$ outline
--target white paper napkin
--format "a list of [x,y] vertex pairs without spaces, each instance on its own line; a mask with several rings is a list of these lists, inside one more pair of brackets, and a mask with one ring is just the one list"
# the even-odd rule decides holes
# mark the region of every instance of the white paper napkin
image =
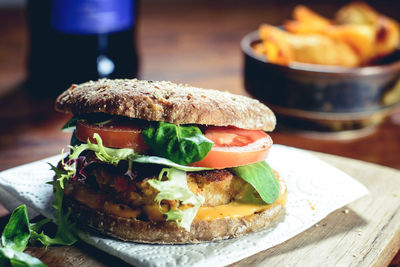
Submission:
[[[142,266],[223,266],[234,262],[279,244],[291,238],[314,225],[333,211],[369,193],[366,188],[350,176],[317,158],[308,152],[293,148],[280,145],[273,145],[267,162],[286,180],[288,190],[287,203],[283,219],[275,227],[239,238],[216,242],[188,245],[152,245],[123,242],[97,236],[92,233],[80,232],[80,238],[86,242],[108,253],[116,256],[131,264]],[[45,184],[54,177],[46,162],[56,165],[60,159],[59,155],[4,171],[0,173],[0,189],[2,188],[19,201],[25,203],[33,209],[47,217],[52,217],[53,210],[51,203],[53,196],[52,186]],[[5,203],[5,196],[0,194],[0,201]],[[6,197],[10,203],[9,196]]]

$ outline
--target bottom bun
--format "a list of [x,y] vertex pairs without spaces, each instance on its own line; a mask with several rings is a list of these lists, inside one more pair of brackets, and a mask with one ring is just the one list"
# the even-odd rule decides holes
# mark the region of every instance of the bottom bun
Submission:
[[264,211],[241,217],[231,218],[221,218],[210,220],[193,220],[190,232],[178,227],[175,221],[162,222],[144,221],[134,219],[121,217],[110,214],[106,214],[102,211],[96,210],[88,207],[68,197],[65,198],[65,205],[71,209],[72,216],[81,227],[93,229],[101,233],[126,241],[145,243],[172,244],[196,243],[208,241],[213,241],[235,237],[239,236],[263,229],[269,226],[283,209],[286,202],[286,188],[282,180],[280,180],[281,188],[279,197],[276,202]]

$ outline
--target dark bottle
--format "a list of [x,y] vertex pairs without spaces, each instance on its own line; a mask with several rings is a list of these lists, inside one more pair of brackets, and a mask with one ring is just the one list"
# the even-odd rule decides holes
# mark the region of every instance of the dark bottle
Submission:
[[28,89],[38,95],[54,96],[66,89],[73,83],[79,83],[100,78],[133,78],[137,76],[138,60],[136,49],[136,35],[135,30],[137,14],[136,0],[29,0],[28,5],[28,20],[30,31],[30,49],[28,59],[28,74],[27,85]]

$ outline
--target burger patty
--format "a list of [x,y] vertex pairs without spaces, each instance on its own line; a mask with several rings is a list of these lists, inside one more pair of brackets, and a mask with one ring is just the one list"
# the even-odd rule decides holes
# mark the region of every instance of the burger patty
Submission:
[[198,172],[192,172],[187,174],[187,178],[189,189],[196,194],[200,194],[205,198],[205,202],[202,206],[214,206],[226,204],[232,201],[239,192],[245,187],[247,183],[242,179],[240,177],[236,176],[226,169],[220,170],[214,170]]
[[[157,177],[156,175],[145,178],[137,179],[131,179],[126,176],[120,174],[116,174],[108,165],[97,165],[91,172],[87,179],[83,181],[74,181],[70,180],[66,194],[73,194],[74,191],[81,190],[87,190],[102,194],[105,200],[111,200],[116,203],[125,204],[132,208],[146,206],[155,204],[155,197],[159,192],[151,186],[148,181]],[[203,206],[214,206],[226,204],[232,201],[238,193],[246,187],[246,182],[226,169],[220,170],[212,170],[196,172],[187,172],[187,180],[189,189],[195,194],[202,195],[205,199]],[[164,204],[177,208],[179,204],[177,201],[164,201]]]

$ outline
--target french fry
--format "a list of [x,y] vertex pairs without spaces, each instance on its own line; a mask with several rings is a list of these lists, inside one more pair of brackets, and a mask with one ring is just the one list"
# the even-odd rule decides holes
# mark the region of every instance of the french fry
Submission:
[[267,60],[273,63],[281,65],[287,65],[291,62],[295,60],[292,47],[288,43],[286,40],[287,36],[287,33],[275,27],[270,25],[265,24],[260,26],[259,33],[260,36],[263,41],[263,46],[264,52],[267,58]]
[[357,56],[351,48],[346,43],[335,41],[328,37],[316,34],[304,35],[298,35],[286,32],[274,26],[264,24],[259,28],[260,36],[264,43],[264,47],[266,55],[270,62],[287,65],[292,62],[297,62],[327,65],[339,65],[353,67],[360,63]]
[[334,65],[352,67],[359,65],[360,61],[359,58],[349,45],[340,41],[335,41],[326,36],[316,34],[304,35],[299,35],[291,34],[288,38],[288,42],[293,48],[295,61],[305,63],[325,65]]
[[287,21],[284,23],[284,27],[287,31],[292,33],[295,34],[311,34],[322,33],[326,31],[327,27],[325,25],[313,24],[313,23],[298,21],[294,20],[292,21]]
[[299,5],[294,8],[293,15],[294,20],[285,22],[284,26],[287,31],[298,34],[306,34],[321,33],[325,31],[332,24],[330,20],[327,19],[308,8],[302,5]]
[[359,57],[361,62],[365,64],[369,62],[374,55],[375,32],[373,27],[366,25],[342,25],[338,26],[330,26],[325,33],[328,36],[335,40],[344,42],[348,44],[355,52]]
[[332,22],[328,19],[327,19],[313,11],[307,7],[302,5],[299,5],[294,8],[293,14],[293,18],[297,21],[318,25],[321,27],[326,27],[332,24]]
[[256,54],[263,55],[265,54],[264,47],[264,43],[262,42],[260,43],[254,44],[252,47],[253,50]]
[[339,10],[336,15],[336,20],[339,24],[346,25],[368,25],[375,30],[374,50],[371,56],[371,59],[385,56],[393,52],[400,44],[400,28],[398,23],[389,17],[382,15],[365,3],[350,3]]

